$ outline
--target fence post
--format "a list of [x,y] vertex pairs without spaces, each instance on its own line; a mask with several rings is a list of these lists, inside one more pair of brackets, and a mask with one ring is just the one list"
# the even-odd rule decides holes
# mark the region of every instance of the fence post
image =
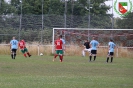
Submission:
[[118,46],[117,48],[117,58],[118,56]]
[[40,49],[39,44],[38,45],[38,57],[39,55],[40,51],[39,53]]

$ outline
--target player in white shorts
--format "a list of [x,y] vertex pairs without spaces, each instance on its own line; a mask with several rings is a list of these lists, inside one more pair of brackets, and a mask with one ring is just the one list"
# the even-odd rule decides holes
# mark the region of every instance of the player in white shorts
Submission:
[[90,53],[91,52],[90,43],[88,40],[85,40],[84,47],[85,47],[82,51],[82,56],[85,56],[85,53],[88,52]]

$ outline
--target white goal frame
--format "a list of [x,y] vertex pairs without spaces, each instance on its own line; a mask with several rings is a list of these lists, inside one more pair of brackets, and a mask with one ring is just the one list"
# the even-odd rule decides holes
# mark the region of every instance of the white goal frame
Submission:
[[[108,30],[112,31],[110,30],[116,30],[120,31],[125,30],[133,30],[133,29],[98,29],[86,28],[53,28],[53,32],[52,41],[52,53],[54,53],[54,42],[55,36],[54,38],[55,32],[55,30],[88,30],[88,38],[89,36],[89,30],[103,30],[110,31]],[[132,48],[131,46],[130,48]]]

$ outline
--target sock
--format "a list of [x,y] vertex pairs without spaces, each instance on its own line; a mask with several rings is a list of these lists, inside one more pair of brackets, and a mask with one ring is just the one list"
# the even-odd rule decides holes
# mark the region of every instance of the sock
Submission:
[[12,60],[13,58],[13,54],[11,54]]
[[96,60],[96,56],[94,56],[94,62]]
[[30,56],[29,52],[27,52],[27,55]]
[[63,59],[63,56],[61,54],[60,56],[60,60],[62,63]]
[[57,54],[55,54],[54,57],[55,58],[59,55]]
[[111,62],[113,62],[113,57],[111,57]]
[[25,53],[24,56],[25,57],[27,57]]
[[107,57],[107,61],[106,61],[108,64],[109,57]]
[[90,62],[92,57],[93,56],[90,56]]
[[16,52],[14,55],[14,60],[16,56]]

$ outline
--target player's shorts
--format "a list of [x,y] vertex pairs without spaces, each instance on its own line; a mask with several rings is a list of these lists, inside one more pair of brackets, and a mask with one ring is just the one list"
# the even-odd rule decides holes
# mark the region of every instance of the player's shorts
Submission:
[[114,52],[108,52],[108,56],[113,56],[114,54]]
[[16,53],[17,49],[12,49],[11,51],[15,53]]
[[97,50],[91,50],[91,54],[97,54]]
[[24,53],[29,51],[27,50],[29,49],[25,48],[24,49],[20,51],[24,54]]
[[87,49],[84,49],[84,51],[86,51],[91,52],[91,48]]
[[56,50],[56,54],[61,55],[63,55],[63,50]]

